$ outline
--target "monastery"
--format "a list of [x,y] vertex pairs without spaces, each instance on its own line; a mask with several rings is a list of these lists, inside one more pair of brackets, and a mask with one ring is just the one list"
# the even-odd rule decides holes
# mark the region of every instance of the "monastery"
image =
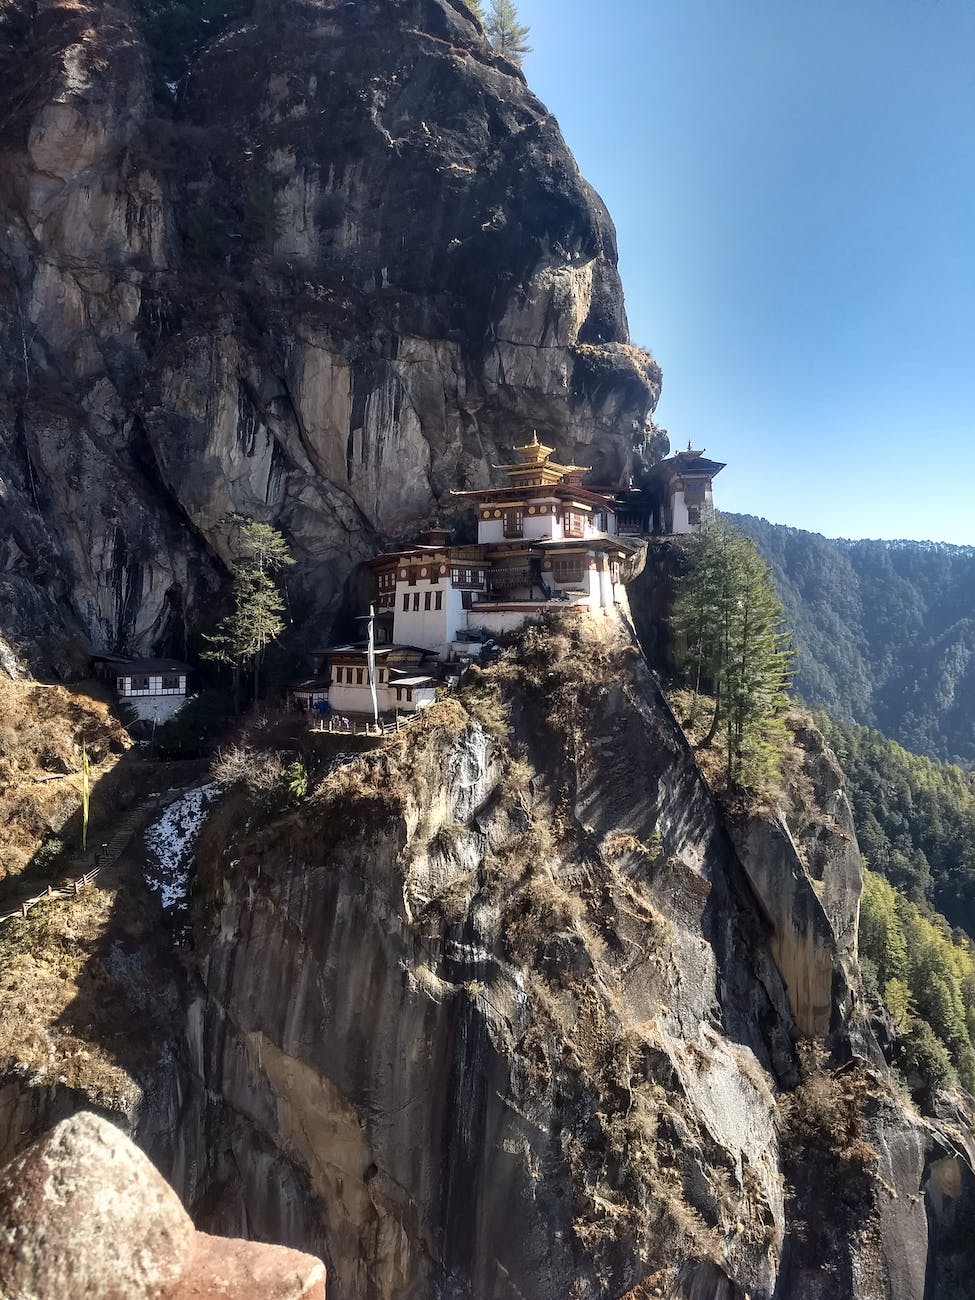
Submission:
[[508,481],[502,487],[453,492],[454,499],[477,513],[477,541],[469,544],[451,544],[452,530],[434,529],[419,543],[370,561],[376,592],[367,643],[334,646],[318,653],[318,676],[292,689],[291,700],[298,706],[371,717],[387,711],[414,712],[432,703],[451,665],[463,665],[480,652],[484,644],[554,607],[582,616],[603,617],[615,610],[634,561],[648,536],[682,534],[698,529],[712,508],[712,481],[724,466],[690,447],[655,466],[643,487],[596,487],[584,484],[585,467],[559,464],[536,437],[514,451],[514,462],[497,468]]

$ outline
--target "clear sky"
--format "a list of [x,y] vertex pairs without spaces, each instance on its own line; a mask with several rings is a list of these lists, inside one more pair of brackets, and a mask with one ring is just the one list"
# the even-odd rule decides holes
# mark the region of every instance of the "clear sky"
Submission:
[[657,416],[676,448],[691,440],[728,465],[716,484],[717,505],[834,536],[903,537],[975,543],[975,0],[516,0],[534,48],[524,67],[532,88],[556,116],[583,172],[601,193],[617,225],[632,337],[652,351],[664,369],[664,389]]

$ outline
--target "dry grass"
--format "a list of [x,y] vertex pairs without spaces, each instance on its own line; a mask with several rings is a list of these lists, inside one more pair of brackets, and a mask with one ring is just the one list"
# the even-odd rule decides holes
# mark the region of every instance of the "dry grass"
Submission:
[[735,789],[729,802],[725,753],[721,726],[710,746],[703,744],[710,729],[714,708],[714,698],[700,692],[696,698],[690,690],[673,688],[667,690],[667,699],[695,753],[695,757],[712,791],[729,805],[729,810],[736,814],[766,816],[781,808],[789,817],[805,824],[819,816],[811,783],[805,769],[806,755],[795,739],[796,731],[812,722],[811,717],[801,709],[790,708],[783,718],[785,726],[777,740],[778,774],[765,788],[743,792]]
[[105,1047],[99,1032],[86,1032],[77,1021],[89,1018],[93,1028],[105,1006],[105,989],[90,961],[108,928],[115,900],[114,891],[92,887],[75,899],[37,907],[26,921],[10,922],[0,930],[0,999],[4,1008],[0,1021],[0,1072],[20,1074],[43,1083],[59,1082],[81,1090],[101,1104],[122,1109],[131,1104],[138,1092],[129,1073]]
[[[57,836],[80,807],[80,777],[82,744],[88,747],[93,784],[105,776],[131,744],[123,727],[112,714],[107,701],[95,687],[93,693],[0,678],[0,880],[20,874],[43,843]],[[64,778],[42,783],[38,777],[59,774]]]
[[611,858],[621,858],[632,857],[645,864],[651,865],[658,861],[663,853],[663,843],[658,831],[650,842],[644,842],[629,832],[617,831],[606,838],[602,850],[605,855]]
[[853,1065],[834,1070],[828,1068],[823,1048],[818,1044],[806,1043],[800,1050],[804,1078],[798,1088],[780,1098],[783,1140],[786,1145],[800,1150],[813,1146],[846,1164],[864,1169],[878,1162],[878,1153],[866,1140],[865,1109],[877,1092],[860,1066]]

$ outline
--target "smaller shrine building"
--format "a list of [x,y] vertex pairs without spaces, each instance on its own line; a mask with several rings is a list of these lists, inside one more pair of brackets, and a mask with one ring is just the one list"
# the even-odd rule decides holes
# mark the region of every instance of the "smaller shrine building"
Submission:
[[132,709],[140,721],[162,723],[173,717],[186,701],[188,680],[191,669],[185,664],[178,661],[165,659],[148,659],[130,660],[104,654],[93,661],[96,674],[114,684],[118,699]]

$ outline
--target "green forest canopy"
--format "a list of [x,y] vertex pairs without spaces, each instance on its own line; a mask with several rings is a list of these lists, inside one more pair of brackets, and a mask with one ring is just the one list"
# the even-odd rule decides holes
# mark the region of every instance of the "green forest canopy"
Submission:
[[869,865],[916,903],[935,907],[953,923],[975,938],[975,778],[956,765],[937,762],[909,752],[877,731],[838,721],[817,712],[816,720],[837,756],[846,775],[859,843]]
[[796,639],[795,690],[806,702],[826,708],[831,715],[878,728],[913,751],[975,767],[975,548],[936,543],[833,540],[749,516],[727,515],[723,518],[750,536],[771,568]]
[[917,1070],[937,1085],[946,1081],[952,1067],[966,1090],[975,1092],[975,950],[966,935],[953,935],[943,918],[925,913],[890,886],[882,877],[868,870],[865,877],[860,920],[860,956],[867,992],[882,997],[902,1035],[900,1064],[908,1075]]

